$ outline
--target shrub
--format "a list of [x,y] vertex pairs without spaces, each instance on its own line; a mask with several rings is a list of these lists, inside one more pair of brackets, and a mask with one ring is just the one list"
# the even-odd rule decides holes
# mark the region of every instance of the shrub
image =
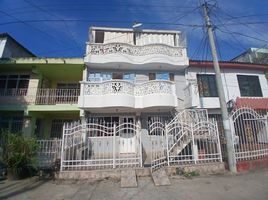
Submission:
[[38,145],[35,138],[23,137],[23,136],[19,134],[7,133],[2,133],[2,139],[1,137],[2,143],[2,161],[8,170],[8,173],[13,173],[13,175],[18,177],[19,178],[20,178],[31,175],[36,168],[36,156],[38,148]]

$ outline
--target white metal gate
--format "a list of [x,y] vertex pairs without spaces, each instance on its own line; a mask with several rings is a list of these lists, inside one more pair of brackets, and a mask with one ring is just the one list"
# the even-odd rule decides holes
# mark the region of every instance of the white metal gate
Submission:
[[151,169],[154,170],[165,165],[184,164],[182,165],[189,164],[207,163],[216,162],[222,162],[222,156],[221,152],[217,122],[208,120],[207,113],[202,110],[185,110],[180,113],[168,124],[164,124],[158,121],[152,122],[149,128],[149,132],[151,141],[152,148],[151,165]]
[[103,124],[105,125],[92,123],[80,124],[64,124],[61,160],[61,170],[77,170],[100,169],[130,167],[138,167],[142,165],[141,141],[140,124],[136,124],[132,122],[128,122],[117,125],[116,123]]
[[259,114],[254,110],[250,108],[245,107],[237,109],[233,112],[230,118],[231,125],[232,129],[235,152],[235,156],[237,161],[256,159],[266,157],[268,156],[268,116],[266,116]]

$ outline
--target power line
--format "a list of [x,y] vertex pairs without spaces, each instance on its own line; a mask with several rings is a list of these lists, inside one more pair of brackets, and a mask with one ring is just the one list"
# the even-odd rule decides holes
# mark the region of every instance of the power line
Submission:
[[[36,20],[23,20],[17,21],[19,20],[0,23],[0,25],[5,25],[21,23],[30,23],[49,22],[81,22],[100,23],[106,23],[123,24],[131,24],[134,22],[132,21],[122,21],[116,20],[118,21],[104,20],[98,20],[80,19],[68,19],[64,20],[60,19],[40,19]],[[175,23],[161,22],[142,22],[143,24],[152,25],[168,25],[177,26],[194,27],[201,27],[204,25],[194,24]]]
[[[57,38],[56,38],[52,35],[38,28],[33,26],[26,21],[21,20],[18,18],[4,11],[0,10],[0,14],[1,13],[7,16],[16,20],[15,22],[20,23],[32,28],[33,29],[34,29],[40,33],[41,33],[49,37],[50,38],[55,39],[58,44],[60,44],[59,41],[61,41]],[[63,42],[62,42],[62,43],[66,44]]]
[[[69,33],[79,53],[81,50],[80,48],[79,45],[75,39],[73,34],[70,30],[68,26],[64,20],[65,19],[61,19],[63,20],[63,23],[66,28],[66,29]],[[49,10],[48,12],[47,10],[42,8],[28,0],[24,0],[24,2],[28,3],[30,5],[47,14],[49,14]],[[59,17],[53,13],[50,13],[50,15],[52,15],[56,17]]]
[[[242,36],[248,38],[254,39],[255,40],[263,42],[268,43],[268,41],[266,40],[261,39],[251,36],[246,35],[242,33],[230,31],[230,33]],[[224,33],[229,33],[225,31],[224,31],[218,27],[218,31],[219,30]]]

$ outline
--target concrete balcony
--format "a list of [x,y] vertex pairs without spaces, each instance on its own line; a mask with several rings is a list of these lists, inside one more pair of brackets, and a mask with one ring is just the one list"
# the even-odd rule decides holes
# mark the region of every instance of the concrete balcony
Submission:
[[175,67],[173,66],[184,68],[188,66],[188,60],[186,50],[186,48],[181,46],[182,47],[171,46],[163,44],[150,44],[142,46],[138,46],[125,43],[111,43],[105,44],[87,43],[87,53],[84,59],[86,64],[93,64],[100,67],[106,67],[120,65],[121,68],[128,67],[135,67],[135,65],[141,65],[148,64],[149,67],[155,65],[163,65],[171,69]]
[[177,107],[177,97],[175,93],[175,83],[168,81],[157,81],[159,80],[144,82],[146,83],[136,84],[130,82],[122,80],[112,80],[99,83],[89,82],[81,82],[81,95],[78,101],[78,107],[85,110],[93,108],[111,108],[115,107],[136,108],[163,107]]

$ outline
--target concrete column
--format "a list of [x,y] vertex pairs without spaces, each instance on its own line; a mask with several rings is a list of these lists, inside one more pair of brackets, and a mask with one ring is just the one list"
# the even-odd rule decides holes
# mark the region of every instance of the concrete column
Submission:
[[32,134],[33,130],[34,132],[34,127],[32,118],[28,116],[24,117],[22,130],[23,136],[28,137],[34,136]]
[[51,130],[52,120],[48,118],[44,118],[43,121],[44,119],[44,138],[50,138],[51,132]]

